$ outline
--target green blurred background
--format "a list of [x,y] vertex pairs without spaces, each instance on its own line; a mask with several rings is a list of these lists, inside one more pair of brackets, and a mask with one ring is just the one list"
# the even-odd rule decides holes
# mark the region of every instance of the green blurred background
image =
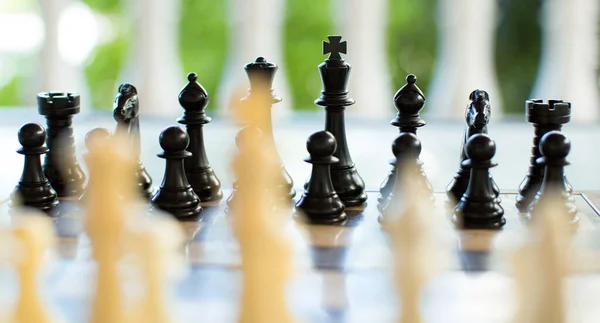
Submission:
[[[522,101],[527,100],[537,72],[540,53],[540,28],[538,16],[542,0],[501,0],[496,42],[497,48],[495,60],[505,108],[509,112],[522,112]],[[293,102],[296,109],[318,109],[314,105],[302,103],[314,101],[321,88],[320,82],[311,82],[317,72],[316,65],[324,58],[321,54],[321,41],[328,35],[337,33],[330,14],[330,0],[287,0],[284,24],[284,61],[275,63],[285,64]],[[436,0],[389,0],[387,37],[388,63],[394,89],[401,87],[408,72],[418,75],[420,87],[426,92],[432,76],[436,53]],[[216,93],[225,62],[228,39],[226,1],[204,0],[181,0],[181,10],[179,48],[184,71],[194,71],[203,76],[201,82],[210,94]],[[121,13],[125,10],[123,0],[83,0],[91,9],[120,19],[113,19],[119,32],[114,39],[95,48],[85,63],[85,74],[90,86],[93,106],[108,109],[115,94],[117,78],[128,50],[128,32]],[[0,89],[0,106],[12,106],[25,104],[19,94],[21,87],[27,86],[24,75],[18,74]],[[10,8],[27,8],[34,11],[38,2],[31,0],[3,0],[11,3]],[[18,63],[26,65],[28,59],[23,59]],[[24,73],[35,73],[24,68]]]

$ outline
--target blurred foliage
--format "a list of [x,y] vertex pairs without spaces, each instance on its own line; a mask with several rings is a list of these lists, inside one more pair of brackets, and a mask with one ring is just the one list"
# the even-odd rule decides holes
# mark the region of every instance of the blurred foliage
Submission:
[[528,99],[534,84],[539,65],[541,37],[541,28],[539,20],[541,0],[500,0],[500,6],[499,23],[497,31],[496,48],[501,50],[496,50],[496,67],[498,80],[503,100],[503,108],[506,113],[524,113],[524,101]]
[[286,72],[294,107],[299,110],[315,110],[319,108],[313,103],[318,97],[322,87],[317,66],[326,58],[322,53],[322,40],[327,40],[326,36],[337,34],[332,30],[333,26],[331,11],[327,9],[330,7],[330,1],[320,1],[317,6],[313,0],[287,0],[284,23],[284,34],[283,57]]
[[[179,50],[184,71],[197,73],[199,81],[207,91],[211,100],[207,109],[213,109],[219,105],[215,100],[218,86],[227,57],[227,30],[228,26],[226,12],[226,2],[210,0],[182,0],[181,8]],[[187,83],[186,76],[181,75],[181,88]]]
[[93,107],[103,109],[112,109],[112,103],[117,91],[117,81],[125,60],[125,55],[128,43],[126,37],[122,36],[113,41],[96,47],[85,68],[85,75],[89,85],[91,98],[91,103]]
[[18,106],[24,104],[21,100],[21,96],[19,92],[19,86],[23,83],[20,76],[18,75],[2,87],[0,87],[0,106]]
[[[524,100],[528,99],[538,69],[540,50],[540,34],[539,13],[542,0],[499,0],[499,6],[495,58],[497,75],[501,90],[505,110],[509,112],[522,113]],[[318,109],[312,102],[318,97],[321,86],[317,65],[325,58],[321,53],[321,42],[328,35],[337,34],[332,11],[332,0],[287,0],[283,25],[283,62],[278,62],[286,74],[294,106],[299,110]],[[387,50],[389,71],[394,92],[403,85],[407,74],[412,73],[418,76],[418,85],[426,92],[433,75],[437,50],[436,0],[388,0]],[[200,81],[214,100],[227,56],[228,32],[227,1],[201,0],[181,0],[179,51],[184,72],[197,72]],[[124,0],[82,0],[91,8],[104,14],[109,14],[116,30],[121,32],[115,39],[96,48],[86,62],[85,74],[92,92],[92,102],[94,107],[109,108],[116,91],[117,80],[126,58],[131,30],[119,25],[126,25],[124,14]],[[0,89],[0,106],[25,104],[20,95],[25,82],[34,73],[23,66],[18,69],[22,72]],[[21,10],[34,10],[39,4],[33,0],[3,1],[2,9]],[[218,105],[212,100],[209,109]],[[183,74],[181,86],[185,85],[185,78]]]
[[121,4],[121,0],[82,0],[82,2],[86,4],[92,9],[99,12],[106,13],[117,13],[120,9]]
[[417,78],[417,84],[425,93],[432,78],[435,60],[437,27],[435,21],[437,15],[436,0],[397,0],[389,2],[387,40],[388,50],[388,63],[392,86],[394,92],[404,85],[407,74],[415,74]]

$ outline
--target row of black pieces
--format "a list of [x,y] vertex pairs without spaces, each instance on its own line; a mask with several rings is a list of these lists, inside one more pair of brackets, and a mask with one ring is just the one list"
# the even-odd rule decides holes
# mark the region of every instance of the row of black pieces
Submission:
[[[505,224],[504,211],[500,204],[500,200],[493,187],[490,177],[489,169],[497,165],[492,159],[495,153],[495,143],[485,134],[475,134],[468,139],[465,148],[467,159],[463,163],[470,171],[469,181],[466,190],[454,208],[454,222],[463,229],[499,229]],[[567,157],[570,151],[571,145],[569,140],[561,131],[552,130],[543,135],[539,142],[540,156],[535,163],[545,171],[541,185],[525,212],[528,220],[538,216],[539,207],[544,200],[548,199],[560,206],[571,223],[576,223],[578,219],[576,206],[569,188],[565,180],[564,166],[568,165]]]

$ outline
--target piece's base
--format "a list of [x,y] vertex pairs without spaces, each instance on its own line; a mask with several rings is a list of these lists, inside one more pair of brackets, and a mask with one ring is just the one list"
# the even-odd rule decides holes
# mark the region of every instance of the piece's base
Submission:
[[344,211],[340,214],[333,216],[310,216],[305,213],[300,209],[296,209],[292,217],[297,221],[306,223],[311,224],[320,224],[324,225],[339,224],[343,224],[348,218],[347,214]]
[[453,213],[452,221],[458,229],[470,229],[493,230],[498,230],[502,228],[506,224],[506,220],[503,216],[486,219],[469,217],[460,217]]

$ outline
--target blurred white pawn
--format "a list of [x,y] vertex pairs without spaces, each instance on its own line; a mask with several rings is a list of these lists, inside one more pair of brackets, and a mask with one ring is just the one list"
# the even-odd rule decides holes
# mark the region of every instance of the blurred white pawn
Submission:
[[564,279],[569,270],[567,266],[568,261],[572,227],[565,213],[560,211],[565,208],[551,201],[560,201],[549,196],[539,207],[539,216],[532,220],[531,239],[523,248],[516,253],[514,260],[514,273],[518,295],[517,302],[519,306],[513,322],[518,323],[562,323],[567,322],[567,318],[564,297]]
[[33,210],[24,210],[12,217],[12,224],[10,231],[14,238],[14,245],[11,257],[18,275],[19,285],[18,298],[11,322],[18,323],[54,323],[63,321],[57,314],[52,312],[49,307],[40,296],[40,280],[47,252],[55,243],[54,229],[50,218]]
[[135,267],[134,272],[139,283],[140,290],[133,298],[133,303],[128,322],[163,323],[181,321],[174,318],[170,308],[173,303],[172,291],[169,287],[177,278],[181,278],[185,272],[185,260],[183,252],[183,247],[185,243],[185,235],[179,223],[167,214],[154,214],[145,218],[131,219],[126,227],[127,235],[126,249]]
[[418,180],[413,172],[402,170],[402,180],[397,187],[394,194],[398,200],[402,197],[403,203],[393,203],[392,210],[386,210],[385,229],[389,232],[392,244],[392,250],[394,261],[394,269],[396,288],[401,300],[401,313],[398,322],[405,323],[417,323],[422,322],[420,310],[420,304],[422,291],[425,285],[441,268],[440,257],[441,253],[436,247],[436,226],[432,220],[436,218],[431,200],[417,190],[411,188],[411,184]]

